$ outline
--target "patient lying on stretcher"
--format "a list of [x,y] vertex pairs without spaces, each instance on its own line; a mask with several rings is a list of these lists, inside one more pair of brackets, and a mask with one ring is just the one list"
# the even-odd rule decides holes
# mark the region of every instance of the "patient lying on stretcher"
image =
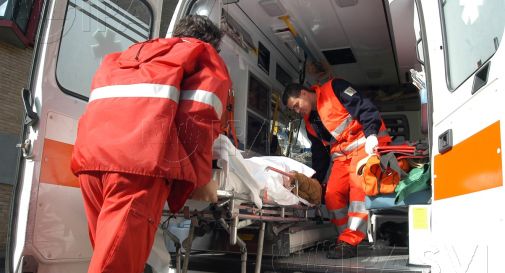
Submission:
[[[215,171],[214,177],[212,181],[203,187],[196,189],[193,194],[192,199],[201,200],[209,202],[217,202],[218,199],[217,190],[221,190],[248,195],[258,208],[262,207],[264,201],[272,202],[279,205],[293,205],[301,203],[316,205],[321,202],[321,187],[318,181],[310,178],[315,172],[312,168],[290,158],[277,156],[267,156],[244,159],[240,150],[237,149],[226,136],[222,135],[214,141],[213,150],[213,156],[217,160],[217,164],[220,169]],[[289,176],[271,170],[276,169],[289,174]],[[294,187],[298,184],[298,188]]]
[[[209,183],[193,192],[191,199],[214,203],[218,201],[217,190],[229,191],[249,195],[251,200],[258,208],[262,207],[264,201],[269,201],[281,205],[296,205],[300,203],[308,205],[318,205],[321,200],[321,187],[318,181],[309,177],[316,172],[311,168],[290,158],[275,156],[256,157],[244,159],[239,150],[235,148],[229,139],[225,136],[220,136],[213,144],[213,153],[219,167],[213,178]],[[163,231],[158,229],[153,247],[147,263],[152,267],[153,272],[158,273],[170,272],[170,255],[167,255]],[[290,174],[287,176],[271,170],[267,170],[268,166]],[[298,188],[293,187],[298,184]]]

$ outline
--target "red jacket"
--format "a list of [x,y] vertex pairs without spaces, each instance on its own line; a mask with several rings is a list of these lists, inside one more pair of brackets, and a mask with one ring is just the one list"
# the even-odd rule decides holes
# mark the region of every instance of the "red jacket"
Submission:
[[92,90],[87,108],[80,120],[71,166],[74,174],[85,171],[123,172],[149,176],[164,177],[174,181],[169,199],[169,205],[172,210],[180,209],[193,189],[209,182],[211,175],[212,145],[220,130],[220,119],[223,112],[231,83],[225,64],[212,46],[199,40],[191,38],[171,38],[169,39],[157,39],[135,44],[123,52],[111,54],[105,57],[92,82]]

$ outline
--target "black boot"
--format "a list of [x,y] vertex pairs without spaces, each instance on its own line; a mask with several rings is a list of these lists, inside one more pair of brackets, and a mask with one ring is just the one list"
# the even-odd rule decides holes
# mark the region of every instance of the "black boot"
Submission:
[[327,258],[330,259],[344,259],[351,258],[357,256],[357,246],[354,246],[342,241],[338,241],[334,248],[329,250],[327,254]]

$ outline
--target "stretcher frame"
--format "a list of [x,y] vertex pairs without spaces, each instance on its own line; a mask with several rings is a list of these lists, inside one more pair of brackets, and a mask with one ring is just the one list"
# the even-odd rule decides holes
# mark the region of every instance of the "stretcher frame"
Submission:
[[[230,245],[236,245],[240,248],[241,258],[241,273],[246,273],[247,261],[247,249],[246,244],[242,239],[237,236],[239,229],[246,227],[254,223],[259,223],[259,230],[256,256],[255,273],[260,273],[262,261],[265,230],[266,223],[276,223],[280,224],[278,228],[274,228],[274,233],[278,233],[287,228],[292,224],[311,221],[315,218],[321,216],[320,206],[299,204],[287,206],[274,204],[263,198],[263,207],[259,208],[252,202],[248,195],[222,190],[217,190],[218,198],[218,203],[211,203],[205,209],[191,211],[188,205],[181,212],[174,214],[164,211],[164,216],[170,217],[162,225],[165,240],[169,239],[174,243],[176,251],[175,250],[176,273],[187,272],[195,230],[203,221],[216,221],[229,235],[229,239]],[[175,217],[181,217],[191,220],[188,237],[181,242],[177,236],[169,231],[168,226],[168,221]],[[182,248],[185,250],[184,259],[181,267]]]

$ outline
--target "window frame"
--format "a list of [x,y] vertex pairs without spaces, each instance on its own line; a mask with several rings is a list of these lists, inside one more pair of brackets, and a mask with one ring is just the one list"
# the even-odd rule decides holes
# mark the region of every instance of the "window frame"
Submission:
[[[64,34],[67,15],[69,8],[71,0],[67,0],[66,8],[64,16],[65,20],[62,26],[61,33],[58,46],[58,53],[56,57],[56,64],[54,72],[55,79],[58,86],[61,91],[66,94],[84,101],[89,101],[89,96],[85,96],[75,91],[70,90],[62,85],[59,80],[57,70],[58,72],[58,68],[60,57],[60,53],[63,39],[62,38]],[[154,13],[152,7],[147,0],[134,0],[142,3],[146,6],[147,10],[150,15],[149,22],[149,30],[147,40],[152,39],[153,35],[154,28],[153,23],[154,25]],[[135,45],[135,42],[131,43]]]
[[448,45],[445,13],[444,10],[444,2],[447,0],[438,0],[439,8],[439,14],[441,22],[442,41],[443,45],[442,45],[444,57],[445,73],[445,79],[447,88],[451,93],[457,91],[460,86],[461,86],[477,73],[483,67],[488,63],[495,54],[497,50],[481,63],[476,69],[460,82],[456,86],[452,86],[451,81],[451,75],[450,71],[451,71],[449,59]]
[[[263,155],[269,155],[269,150],[270,142],[268,138],[268,134],[270,133],[270,129],[271,123],[267,121],[271,120],[271,110],[272,87],[265,82],[261,78],[251,71],[250,70],[248,74],[247,93],[246,118],[246,127],[249,128],[249,116],[251,116],[255,119],[262,120],[263,124],[268,127],[264,128],[267,137],[265,150],[263,151],[254,150],[253,147],[249,141],[249,133],[247,129],[246,130],[245,143],[245,149],[259,153]],[[252,78],[258,82],[262,85],[267,88],[267,100],[266,98],[267,105],[266,114],[264,115],[256,109],[249,106],[249,101],[250,83]]]
[[[269,49],[260,41],[258,41],[258,59],[257,66],[264,72],[268,75],[270,75],[270,63],[272,58],[271,57],[271,53]],[[266,67],[263,66],[262,63],[265,63],[263,59],[261,59],[262,54],[260,53],[267,53],[267,57],[268,59],[266,63]]]

